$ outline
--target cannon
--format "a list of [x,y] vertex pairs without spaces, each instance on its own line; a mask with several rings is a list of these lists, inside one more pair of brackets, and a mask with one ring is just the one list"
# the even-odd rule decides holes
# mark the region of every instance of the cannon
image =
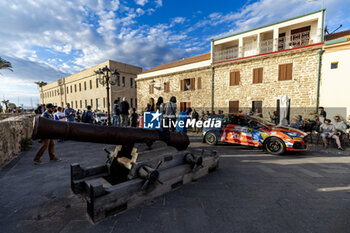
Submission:
[[107,154],[107,163],[88,167],[83,167],[76,163],[71,165],[71,189],[75,194],[84,196],[87,203],[87,212],[91,219],[96,222],[134,207],[200,178],[217,169],[219,162],[217,151],[189,148],[189,138],[185,133],[177,132],[170,132],[166,130],[147,129],[123,127],[112,127],[80,123],[63,122],[50,120],[42,117],[35,117],[32,135],[32,139],[46,138],[72,140],[86,142],[109,144],[117,146],[112,151],[107,147],[103,149]]

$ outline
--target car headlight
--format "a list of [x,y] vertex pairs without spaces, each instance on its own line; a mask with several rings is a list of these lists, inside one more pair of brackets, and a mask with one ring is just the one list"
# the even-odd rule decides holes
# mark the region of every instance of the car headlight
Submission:
[[298,133],[290,132],[282,131],[282,133],[283,133],[290,137],[291,138],[296,137],[300,137],[301,138],[304,136]]

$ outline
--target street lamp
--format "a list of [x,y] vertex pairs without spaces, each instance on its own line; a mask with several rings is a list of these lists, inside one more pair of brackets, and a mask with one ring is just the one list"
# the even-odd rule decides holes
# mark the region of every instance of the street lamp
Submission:
[[115,72],[111,72],[111,70],[106,65],[105,67],[96,71],[95,72],[100,84],[104,86],[106,83],[107,97],[107,114],[108,112],[107,125],[110,126],[111,124],[110,109],[109,90],[110,89],[109,85],[114,85],[117,83],[117,79],[119,79],[120,75],[118,71],[116,70],[113,71]]

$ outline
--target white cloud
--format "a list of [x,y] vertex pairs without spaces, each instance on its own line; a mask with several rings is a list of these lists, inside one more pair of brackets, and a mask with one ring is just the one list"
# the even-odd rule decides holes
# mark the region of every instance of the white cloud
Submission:
[[163,5],[163,4],[162,0],[155,0],[156,5],[157,9],[158,7],[162,7]]
[[147,3],[148,3],[149,0],[135,0],[135,3],[139,5],[143,6]]

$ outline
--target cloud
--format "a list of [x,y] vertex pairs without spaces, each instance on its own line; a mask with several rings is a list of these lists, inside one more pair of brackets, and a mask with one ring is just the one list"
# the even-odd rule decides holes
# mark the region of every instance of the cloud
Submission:
[[149,0],[135,0],[135,3],[139,5],[143,6],[147,3],[148,3]]

